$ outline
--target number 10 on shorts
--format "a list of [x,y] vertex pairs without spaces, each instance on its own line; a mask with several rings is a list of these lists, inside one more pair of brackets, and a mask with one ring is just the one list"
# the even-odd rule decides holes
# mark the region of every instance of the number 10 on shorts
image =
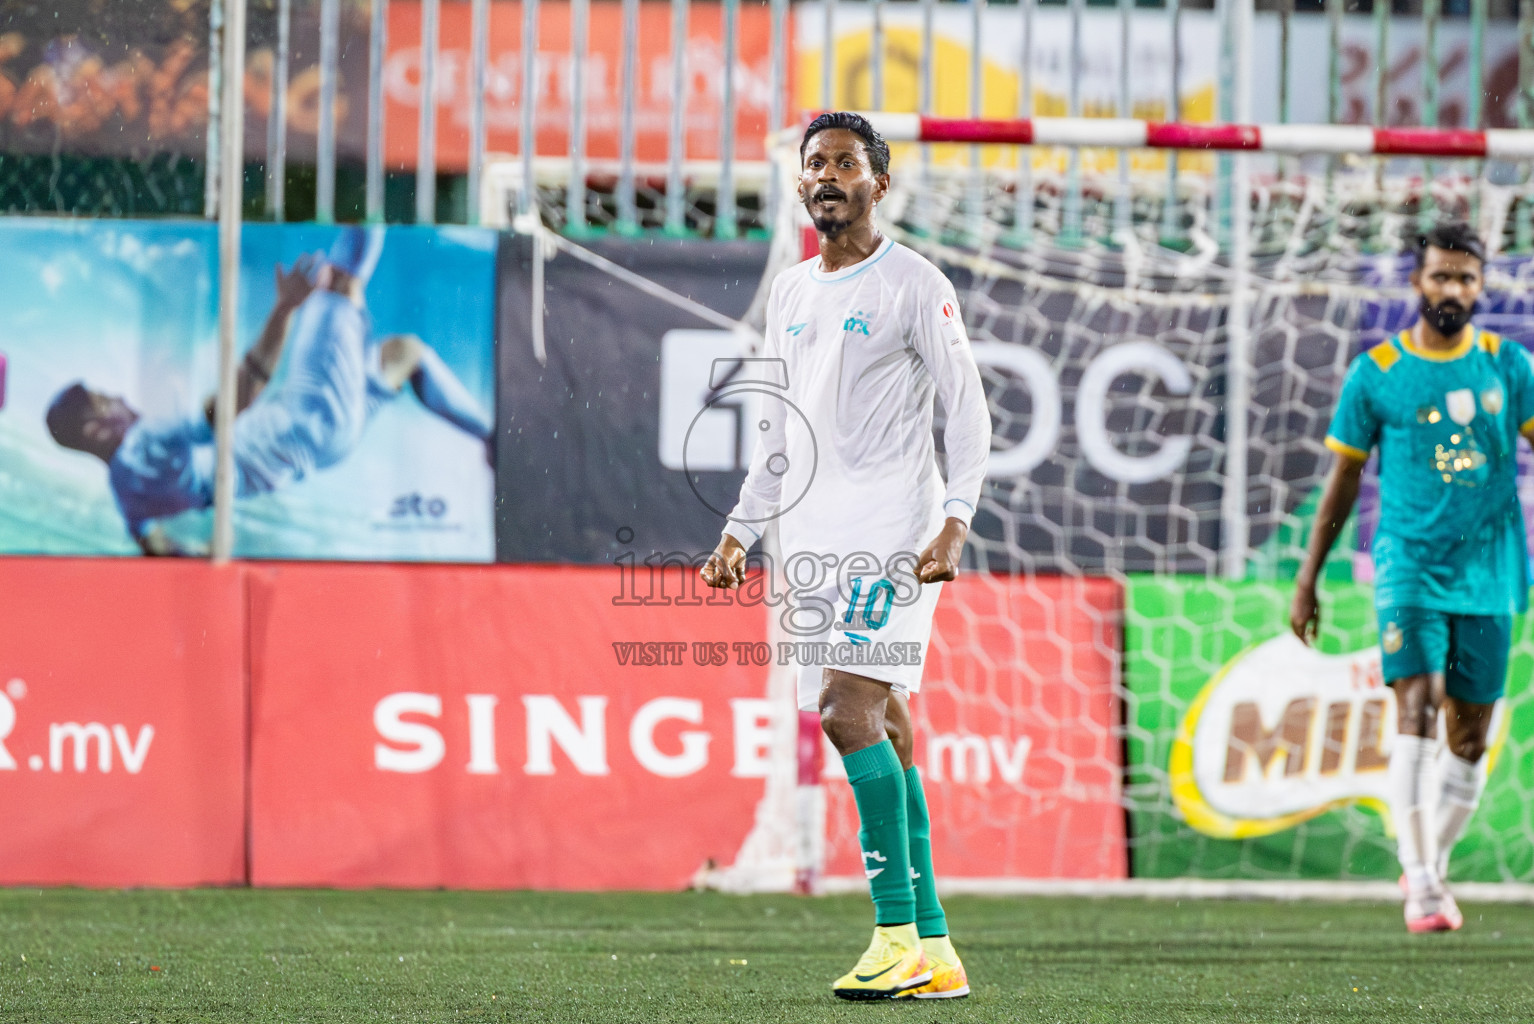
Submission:
[[[865,629],[876,630],[882,627],[888,618],[895,599],[895,587],[888,579],[878,578],[869,589],[865,598],[863,591],[865,577],[851,578],[851,595],[840,626],[843,631]],[[859,607],[860,599],[862,604],[860,612]]]

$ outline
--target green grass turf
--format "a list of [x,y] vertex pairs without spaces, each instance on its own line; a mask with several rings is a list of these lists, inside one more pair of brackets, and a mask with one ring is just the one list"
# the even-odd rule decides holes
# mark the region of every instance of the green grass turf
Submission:
[[1534,907],[1467,906],[1463,933],[1408,937],[1395,906],[1206,901],[956,898],[947,901],[956,942],[968,965],[975,994],[960,1002],[849,1004],[833,999],[828,984],[852,964],[867,940],[872,914],[865,898],[734,897],[715,894],[594,894],[215,890],[155,891],[4,890],[0,892],[0,1022],[346,1021],[717,1022],[865,1021],[942,1024],[970,1021],[1528,1021],[1534,1016]]

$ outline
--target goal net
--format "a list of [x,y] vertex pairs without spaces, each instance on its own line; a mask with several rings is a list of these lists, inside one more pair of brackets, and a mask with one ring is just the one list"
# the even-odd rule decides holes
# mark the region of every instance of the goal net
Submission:
[[[991,467],[966,553],[973,571],[949,588],[940,611],[917,713],[917,762],[929,781],[939,874],[982,888],[1000,878],[1102,879],[1128,874],[1150,877],[1394,879],[1396,867],[1384,767],[1394,736],[1394,704],[1380,678],[1367,551],[1379,502],[1372,479],[1326,573],[1322,635],[1315,651],[1286,638],[1288,601],[1330,455],[1322,443],[1346,367],[1361,350],[1414,320],[1409,248],[1418,230],[1441,218],[1473,221],[1493,252],[1477,324],[1519,344],[1534,343],[1530,256],[1534,199],[1524,162],[1466,158],[1465,133],[1405,133],[1374,156],[1368,129],[1316,128],[1313,157],[1292,128],[1270,130],[1284,153],[1150,159],[1121,141],[1134,122],[1055,122],[1061,137],[1120,140],[1093,152],[1010,145],[941,146],[912,117],[895,124],[891,194],[880,209],[883,230],[933,260],[955,283],[995,423]],[[855,809],[834,757],[785,735],[776,803],[726,885],[768,876],[858,878]],[[1451,864],[1452,879],[1488,881],[1534,878],[1532,635],[1520,619],[1508,695],[1499,717],[1486,796]],[[798,136],[780,142],[779,266],[802,259],[803,212],[794,198]],[[1528,143],[1509,133],[1490,144],[1490,157]],[[1409,155],[1448,145],[1456,159]]]

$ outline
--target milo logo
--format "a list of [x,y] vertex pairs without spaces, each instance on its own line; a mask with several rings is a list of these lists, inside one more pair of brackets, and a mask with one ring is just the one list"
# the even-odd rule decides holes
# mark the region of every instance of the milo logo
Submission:
[[[1247,838],[1282,831],[1333,808],[1352,803],[1363,803],[1380,813],[1390,830],[1388,763],[1397,730],[1394,693],[1384,684],[1378,647],[1341,655],[1322,654],[1287,633],[1252,647],[1232,660],[1202,688],[1179,725],[1169,763],[1172,800],[1189,824],[1202,833],[1219,838]],[[1491,758],[1495,758],[1507,733],[1501,704],[1493,714]]]

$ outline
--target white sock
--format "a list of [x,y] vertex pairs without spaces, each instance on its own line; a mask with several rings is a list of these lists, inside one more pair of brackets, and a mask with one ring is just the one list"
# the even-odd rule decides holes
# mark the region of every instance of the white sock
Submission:
[[1437,741],[1398,733],[1390,758],[1389,773],[1392,797],[1391,804],[1397,834],[1399,859],[1412,892],[1420,892],[1435,887],[1437,880],[1436,812],[1439,794],[1436,777]]
[[1437,873],[1440,879],[1446,878],[1450,853],[1464,831],[1477,806],[1485,781],[1485,776],[1480,763],[1467,761],[1446,750],[1439,762],[1440,784],[1436,823]]

